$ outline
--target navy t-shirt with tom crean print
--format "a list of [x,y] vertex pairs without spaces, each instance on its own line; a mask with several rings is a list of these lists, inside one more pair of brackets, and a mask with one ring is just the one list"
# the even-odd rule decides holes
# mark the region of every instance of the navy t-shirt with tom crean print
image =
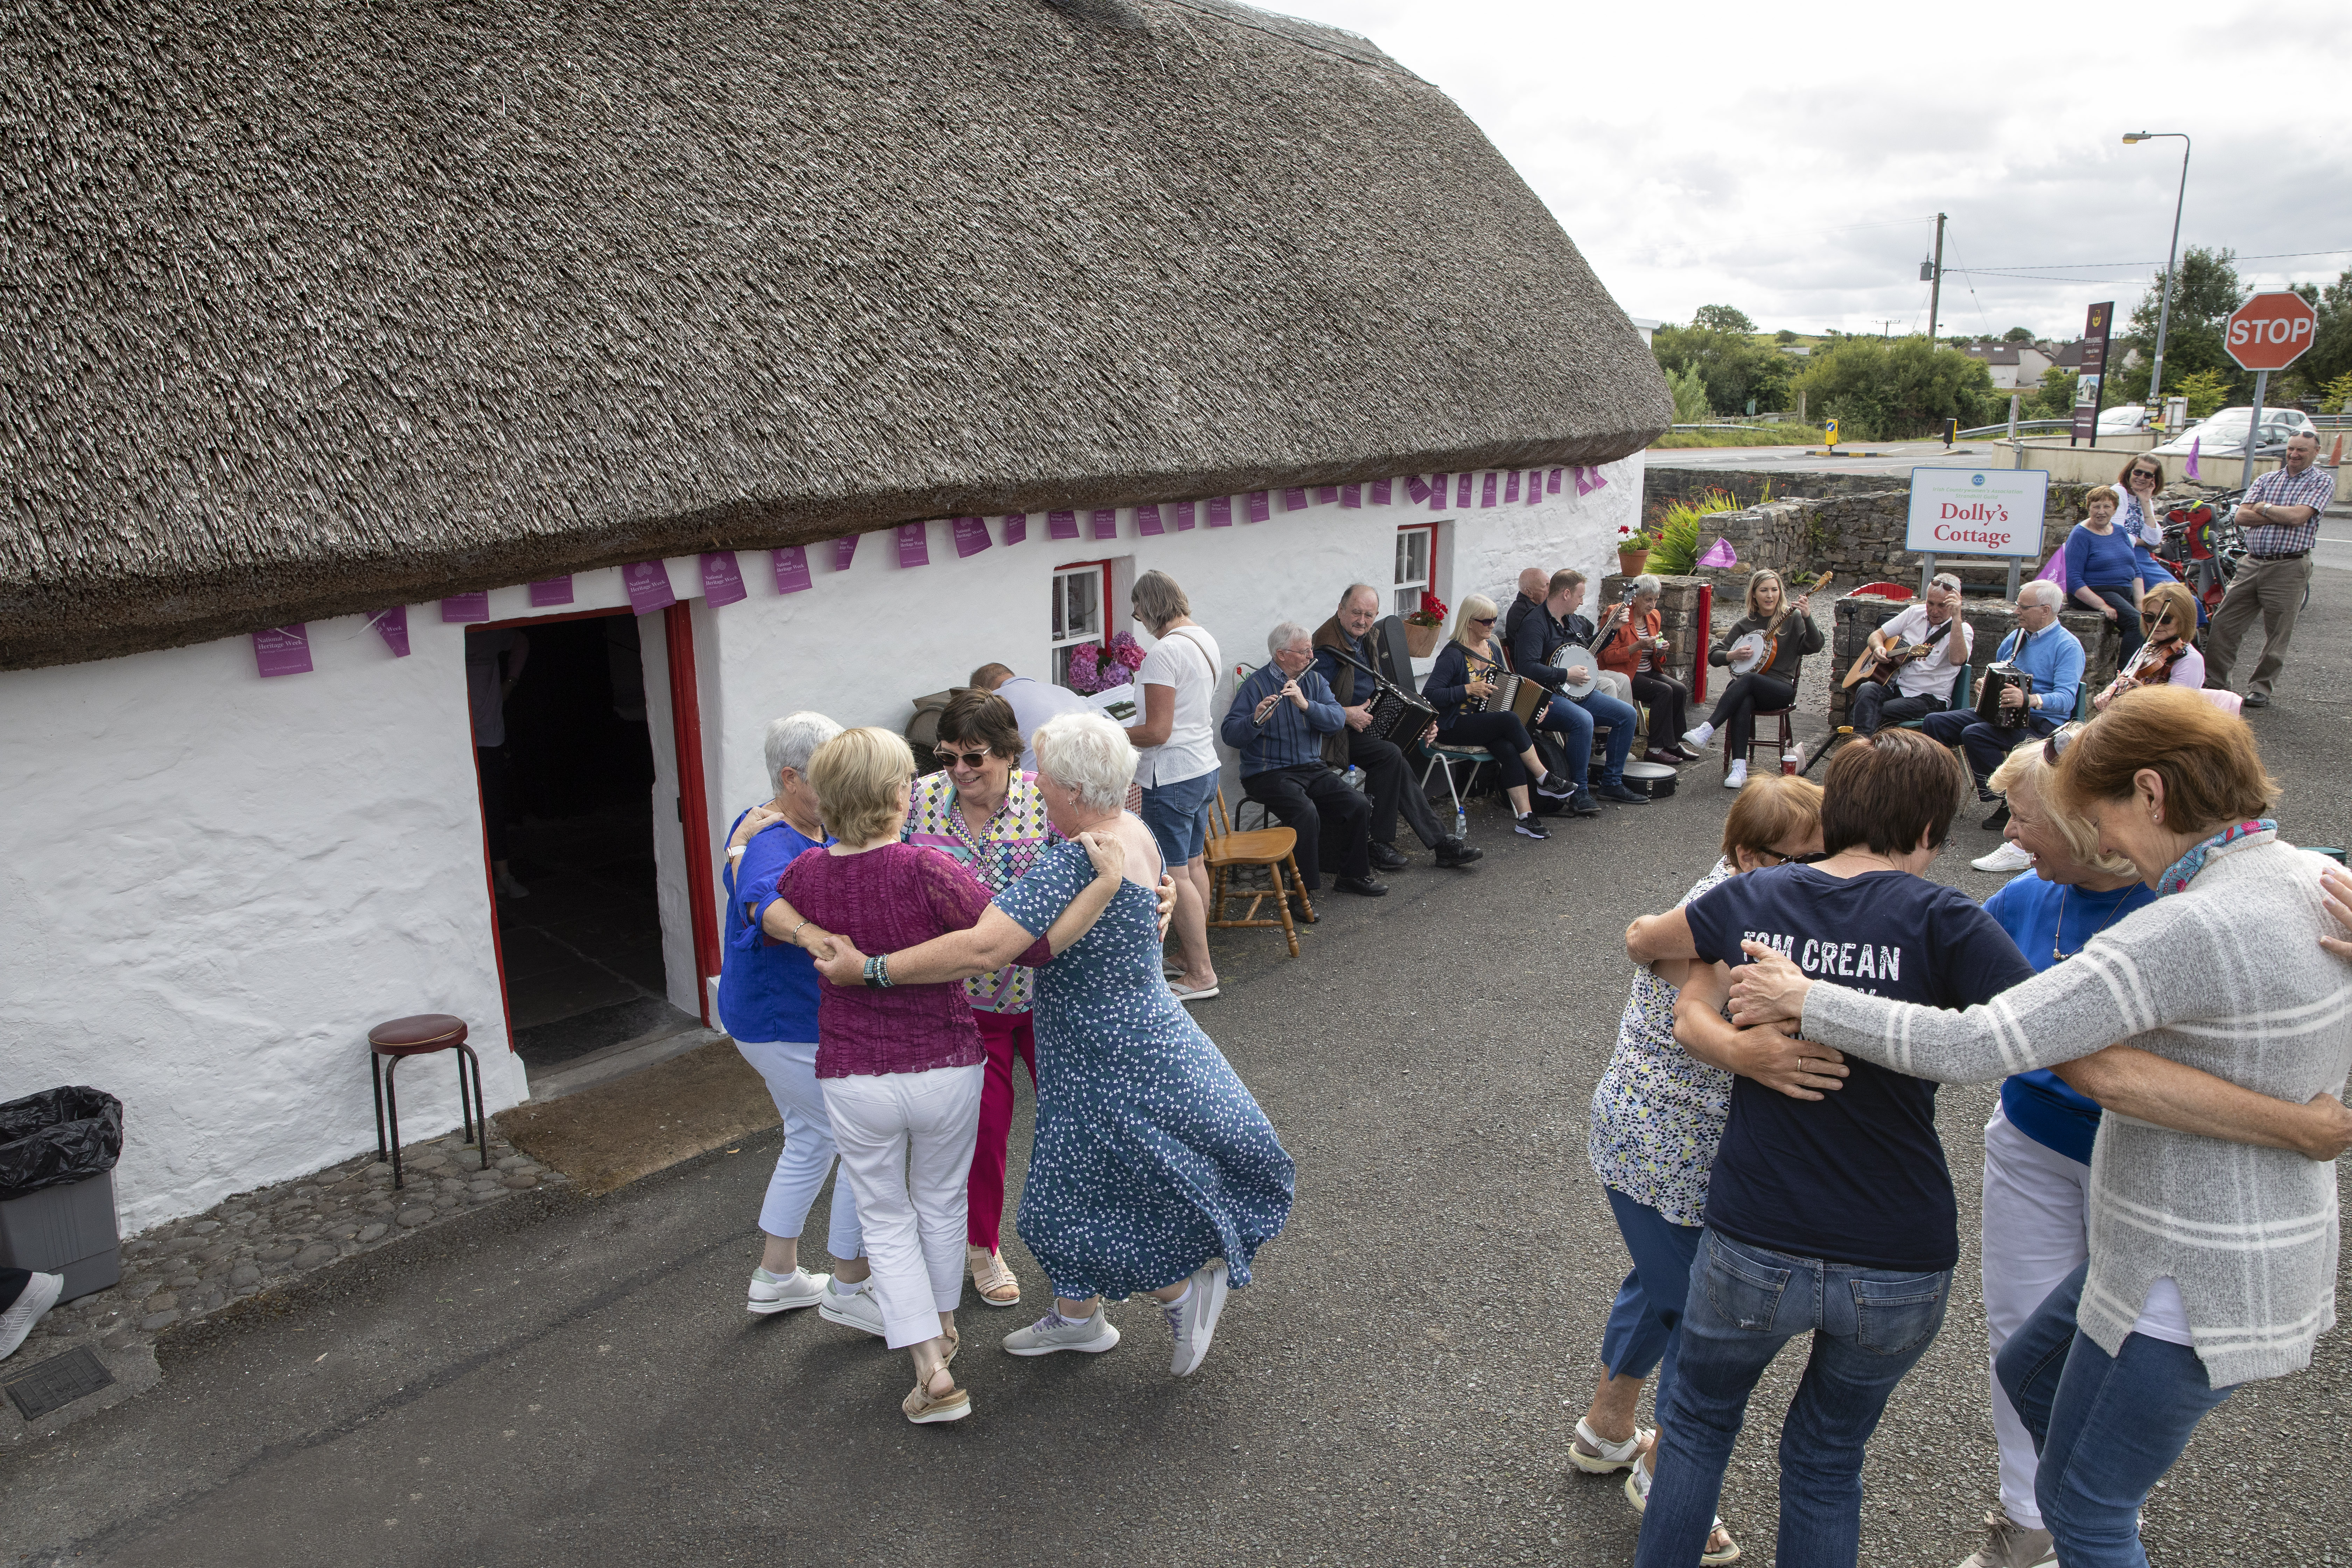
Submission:
[[[1956,1202],[1934,1118],[1936,1084],[1848,1057],[1844,1086],[1814,1101],[1793,1099],[1743,1076],[1735,1081],[1727,1122],[1710,1175],[1705,1223],[1735,1240],[1782,1253],[1871,1268],[1938,1270],[1954,1268],[1958,1255]],[[1897,1000],[1942,1008],[1959,1008],[1987,1001],[2033,973],[2011,939],[1981,908],[1955,889],[1891,869],[1843,879],[1801,865],[1784,865],[1728,879],[1684,908],[1701,960],[1744,963],[1743,938],[1771,945],[1814,979]]]

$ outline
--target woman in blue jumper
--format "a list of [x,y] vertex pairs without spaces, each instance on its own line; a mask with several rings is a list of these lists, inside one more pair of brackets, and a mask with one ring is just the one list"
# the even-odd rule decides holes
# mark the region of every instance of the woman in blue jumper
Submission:
[[2119,662],[2127,663],[2142,641],[2138,605],[2147,585],[2132,541],[2113,524],[2121,500],[2112,487],[2101,486],[2091,490],[2086,499],[2087,517],[2072,531],[2064,548],[2067,587],[2075,600],[2105,615],[2116,626],[2121,637]]

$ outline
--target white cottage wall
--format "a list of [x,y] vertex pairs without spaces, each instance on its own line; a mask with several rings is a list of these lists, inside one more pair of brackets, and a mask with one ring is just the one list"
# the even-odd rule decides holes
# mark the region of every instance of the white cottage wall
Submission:
[[[12,941],[0,946],[0,1099],[68,1083],[92,1084],[125,1100],[127,1147],[117,1182],[126,1233],[204,1208],[234,1193],[302,1173],[373,1145],[363,1036],[369,1025],[404,1013],[444,1010],[468,1019],[493,1111],[529,1093],[504,1028],[465,691],[462,631],[430,605],[410,608],[411,658],[395,660],[363,618],[312,625],[312,674],[260,679],[247,638],[0,677],[0,780],[14,808],[0,828],[0,870]],[[959,561],[947,523],[929,525],[929,567],[900,568],[890,531],[865,536],[848,572],[832,572],[829,547],[811,549],[812,589],[778,595],[765,551],[740,554],[749,599],[714,611],[702,602],[696,558],[666,562],[673,589],[691,603],[709,832],[715,850],[735,812],[769,794],[761,746],[770,719],[807,706],[849,724],[904,725],[913,696],[959,684],[989,659],[1035,674],[1048,669],[1050,575],[1057,564],[1108,557],[1123,562],[1112,629],[1122,629],[1129,574],[1156,567],[1176,577],[1231,664],[1263,661],[1265,632],[1283,618],[1318,626],[1350,580],[1388,583],[1400,524],[1441,521],[1436,589],[1451,604],[1474,589],[1507,604],[1522,567],[1572,565],[1597,577],[1640,507],[1640,458],[1603,468],[1606,488],[1489,509],[1397,505],[1276,510],[1268,522],[1139,536],[1132,510],[1120,509],[1117,541],[1051,540],[1041,514],[1022,544],[1005,545],[1001,517],[988,519],[992,548]],[[662,617],[640,622],[653,751],[656,848],[671,1000],[698,1010],[668,674]],[[458,1106],[446,1058],[404,1068],[404,1130],[413,1140],[455,1127]],[[509,622],[627,604],[617,570],[580,574],[573,605],[538,613],[520,584],[490,594],[491,618]]]

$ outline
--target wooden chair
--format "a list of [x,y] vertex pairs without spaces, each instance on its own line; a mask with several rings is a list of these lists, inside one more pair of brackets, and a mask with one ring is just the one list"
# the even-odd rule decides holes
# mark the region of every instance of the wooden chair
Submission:
[[[1754,723],[1747,748],[1737,758],[1743,763],[1750,761],[1754,750],[1768,743],[1762,737],[1762,721],[1769,719],[1778,720],[1778,735],[1771,759],[1776,772],[1782,755],[1793,749],[1792,707],[1771,710],[1755,710],[1752,714]],[[1727,738],[1724,749],[1723,773],[1728,778],[1736,751]]]
[[[1286,826],[1237,833],[1231,828],[1222,785],[1216,793],[1211,830],[1206,840],[1204,859],[1212,879],[1212,906],[1206,924],[1220,929],[1280,926],[1286,936],[1290,956],[1298,956],[1298,942],[1287,895],[1295,893],[1310,920],[1315,915],[1295,858],[1297,831]],[[1272,889],[1229,889],[1227,878],[1234,869],[1257,867],[1269,872]],[[1226,918],[1227,901],[1246,897],[1250,900],[1241,918]],[[1276,899],[1279,920],[1257,917],[1261,902],[1269,896]],[[1287,866],[1290,884],[1286,888],[1283,870]]]

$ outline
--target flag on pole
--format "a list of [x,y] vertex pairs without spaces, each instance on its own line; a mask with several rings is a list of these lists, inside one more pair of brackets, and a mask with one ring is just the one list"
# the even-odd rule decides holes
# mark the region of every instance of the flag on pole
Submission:
[[1737,564],[1736,553],[1727,540],[1719,535],[1717,541],[1696,562],[1699,566],[1717,569],[1732,567]]
[[2200,450],[2201,447],[2201,437],[2192,438],[2192,447],[2185,467],[2185,477],[2194,479],[2200,478]]

